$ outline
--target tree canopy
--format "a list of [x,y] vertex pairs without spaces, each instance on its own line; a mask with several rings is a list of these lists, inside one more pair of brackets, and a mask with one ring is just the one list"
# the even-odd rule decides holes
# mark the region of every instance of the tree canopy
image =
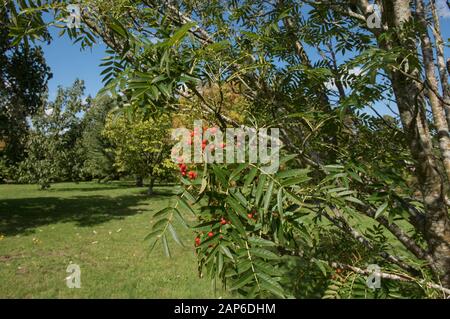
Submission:
[[[186,224],[181,212],[195,214],[197,223],[189,225],[199,232],[195,240],[200,273],[207,273],[215,283],[218,279],[246,296],[295,296],[350,297],[441,296],[450,293],[450,223],[448,209],[448,183],[450,176],[450,88],[438,8],[435,0],[377,0],[379,12],[369,0],[309,1],[304,0],[178,1],[90,0],[80,1],[82,28],[62,30],[83,48],[102,40],[110,49],[102,64],[106,92],[126,100],[126,109],[159,119],[171,114],[193,114],[221,128],[247,126],[280,128],[283,147],[281,171],[274,174],[263,174],[259,165],[214,164],[192,167],[192,178],[179,177],[184,188],[175,205],[155,214],[157,220],[149,237],[153,243],[161,242],[166,255],[170,255],[167,235],[182,244],[172,225],[175,216]],[[23,1],[18,8],[8,0],[7,7],[17,8],[10,21],[13,43],[19,44],[28,39],[45,39],[48,26],[67,17],[66,1],[51,1],[41,6]],[[380,290],[371,290],[364,283],[368,264],[378,264],[385,279]],[[48,10],[54,13],[54,21],[46,24],[41,15]],[[391,110],[395,118],[380,115],[380,106]]]

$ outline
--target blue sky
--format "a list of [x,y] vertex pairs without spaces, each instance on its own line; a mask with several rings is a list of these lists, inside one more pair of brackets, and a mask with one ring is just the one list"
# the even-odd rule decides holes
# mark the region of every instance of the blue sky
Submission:
[[[80,45],[72,43],[67,36],[59,37],[58,32],[59,30],[55,28],[50,29],[53,39],[50,45],[43,43],[40,44],[43,48],[46,60],[51,69],[53,76],[49,83],[49,95],[50,99],[54,99],[58,86],[68,87],[78,78],[84,80],[86,88],[85,95],[95,96],[98,91],[102,88],[101,78],[100,74],[102,70],[99,66],[101,60],[105,55],[105,45],[101,44],[97,44],[92,48],[81,50]],[[444,14],[441,20],[444,40],[450,39],[450,11]],[[450,49],[446,48],[446,56],[450,57]],[[389,113],[385,107],[383,107],[382,113]]]
[[98,91],[102,88],[101,78],[100,74],[102,70],[99,66],[101,58],[105,57],[105,51],[106,47],[102,44],[97,44],[91,49],[80,50],[80,45],[72,43],[67,36],[59,37],[56,28],[52,28],[51,31],[53,41],[48,45],[44,43],[40,44],[42,46],[47,63],[50,67],[54,77],[49,82],[49,95],[50,99],[54,99],[58,86],[68,87],[78,78],[85,81],[86,91],[86,95],[95,96]]

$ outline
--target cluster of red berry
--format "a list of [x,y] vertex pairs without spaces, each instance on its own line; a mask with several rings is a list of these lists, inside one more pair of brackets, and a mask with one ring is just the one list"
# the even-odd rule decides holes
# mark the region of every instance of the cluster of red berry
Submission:
[[[201,244],[201,240],[200,236],[197,236],[195,239],[195,246],[199,246]],[[214,232],[213,231],[209,231],[207,235],[210,239],[211,238],[214,236]],[[205,234],[202,231],[201,235]],[[221,236],[221,240],[223,238],[222,234]]]
[[[224,225],[231,224],[231,221],[227,221],[224,217],[221,217],[220,221],[220,225],[222,226]],[[199,246],[201,244],[201,240],[200,236],[197,236],[195,239],[195,246]],[[215,235],[213,231],[212,230],[207,233],[207,235],[210,239],[211,238]],[[221,239],[223,239],[223,235],[222,234],[218,237]],[[219,233],[222,233],[222,231],[220,228]],[[205,234],[202,231],[201,235]]]
[[[251,212],[247,214],[247,217],[252,220],[256,221],[256,217],[257,213],[256,210],[252,210]],[[230,226],[231,222],[231,221],[228,220],[228,221],[223,217],[222,216],[219,223],[222,226],[229,224]],[[195,246],[199,246],[201,243],[201,238],[202,237],[198,236],[195,239]],[[211,238],[214,236],[214,233],[211,229],[211,231],[207,233],[207,235],[210,239]],[[223,239],[223,237],[224,236],[220,235],[219,239]],[[204,233],[202,231],[200,235],[204,235]],[[222,230],[220,230],[219,233],[222,233]],[[208,246],[211,247],[211,246],[212,245]]]
[[180,169],[181,174],[183,177],[187,175],[189,178],[190,179],[192,180],[197,178],[197,172],[195,171],[191,171],[187,172],[187,165],[183,163],[178,164],[178,165]]

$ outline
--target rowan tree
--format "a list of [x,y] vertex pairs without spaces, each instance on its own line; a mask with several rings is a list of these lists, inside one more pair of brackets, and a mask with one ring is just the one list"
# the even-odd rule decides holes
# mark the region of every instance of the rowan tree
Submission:
[[[70,37],[87,47],[99,39],[111,48],[104,64],[105,89],[119,95],[125,95],[135,108],[151,114],[171,114],[179,112],[182,96],[198,103],[203,113],[212,115],[220,128],[243,125],[280,128],[284,146],[281,170],[275,174],[262,174],[259,165],[199,165],[197,178],[181,180],[186,187],[175,206],[166,208],[156,215],[159,220],[148,238],[162,243],[165,253],[171,254],[166,240],[169,233],[179,242],[172,224],[174,216],[181,217],[180,210],[193,213],[199,221],[193,227],[199,232],[195,240],[200,272],[207,272],[214,283],[219,279],[246,296],[294,296],[351,297],[440,296],[450,292],[450,223],[448,211],[448,181],[450,176],[449,109],[450,93],[443,38],[436,1],[377,0],[380,9],[377,13],[371,0],[310,1],[303,0],[183,1],[96,1],[80,2],[90,8],[82,15],[83,29],[67,31]],[[224,88],[231,87],[247,103],[250,114],[240,123],[223,111],[233,107],[228,103],[217,103],[217,96],[204,91],[205,87],[218,88],[219,102]],[[41,7],[19,16],[13,34],[18,42],[30,35],[45,36],[40,19]],[[374,263],[380,265],[385,279],[380,290],[371,291],[365,284],[366,266]],[[64,16],[64,3],[53,1],[45,8],[54,10],[56,19]],[[396,118],[393,122],[379,114],[381,106],[392,111]]]

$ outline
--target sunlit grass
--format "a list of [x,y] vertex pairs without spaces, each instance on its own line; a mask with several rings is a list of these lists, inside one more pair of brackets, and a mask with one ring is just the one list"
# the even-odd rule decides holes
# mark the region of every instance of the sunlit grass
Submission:
[[[198,277],[196,261],[193,248],[193,235],[189,230],[179,229],[180,233],[186,244],[185,249],[172,244],[173,259],[166,258],[159,246],[149,255],[148,243],[143,240],[150,231],[152,214],[167,206],[173,187],[156,187],[157,194],[150,198],[144,195],[146,188],[135,188],[125,184],[116,183],[108,184],[86,183],[62,183],[54,185],[49,190],[41,191],[34,185],[0,185],[0,297],[7,298],[210,298],[215,296],[209,279]],[[67,266],[71,263],[79,264],[81,271],[81,289],[68,289],[65,280]],[[230,294],[220,290],[215,297],[230,297]]]

